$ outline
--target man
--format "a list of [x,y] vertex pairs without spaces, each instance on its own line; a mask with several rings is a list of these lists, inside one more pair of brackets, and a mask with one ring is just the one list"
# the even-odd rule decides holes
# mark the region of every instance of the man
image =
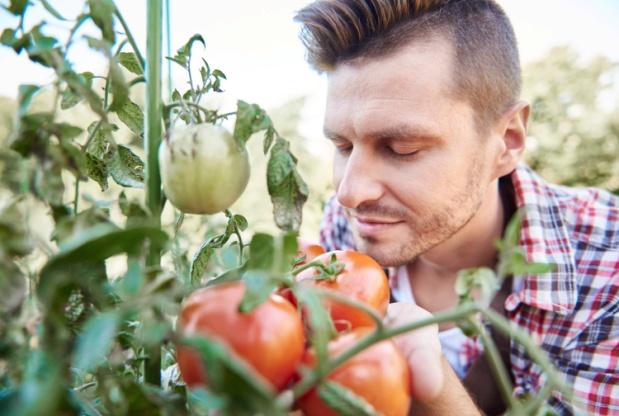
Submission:
[[[530,106],[519,98],[521,84],[519,59],[513,28],[501,8],[491,0],[319,0],[302,9],[297,15],[311,65],[328,75],[328,90],[324,126],[325,135],[335,144],[333,171],[336,195],[327,205],[321,233],[322,244],[328,249],[357,248],[391,269],[392,293],[398,302],[390,305],[389,319],[397,325],[457,306],[454,284],[459,270],[474,267],[496,267],[497,254],[494,242],[502,237],[505,225],[519,207],[525,209],[519,242],[530,261],[556,264],[555,271],[537,275],[513,276],[501,309],[512,323],[529,333],[545,351],[590,414],[619,414],[619,199],[599,190],[578,190],[549,185],[520,162],[525,143]],[[396,339],[411,367],[413,386],[413,414],[480,414],[460,378],[466,379],[480,348],[452,326],[428,328]],[[516,342],[511,342],[508,357],[516,395],[533,394],[545,383],[542,371]],[[572,403],[556,392],[548,403],[563,415],[577,412]]]

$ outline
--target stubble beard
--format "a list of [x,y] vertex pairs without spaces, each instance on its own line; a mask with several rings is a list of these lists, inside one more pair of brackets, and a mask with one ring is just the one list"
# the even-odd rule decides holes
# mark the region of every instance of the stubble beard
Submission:
[[[481,183],[481,172],[472,164],[468,177],[469,178],[463,191],[454,197],[448,206],[440,210],[431,210],[422,218],[399,211],[399,218],[403,218],[408,230],[407,236],[389,236],[389,241],[382,241],[374,238],[361,236],[353,229],[353,235],[358,250],[371,256],[384,267],[396,267],[404,265],[413,261],[420,255],[452,237],[468,224],[479,210],[483,202],[485,190]],[[376,206],[363,207],[359,210],[365,213],[382,214],[393,214],[394,210]]]

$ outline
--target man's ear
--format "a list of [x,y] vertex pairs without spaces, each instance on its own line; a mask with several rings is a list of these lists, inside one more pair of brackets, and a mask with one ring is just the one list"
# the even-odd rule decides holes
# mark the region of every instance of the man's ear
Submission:
[[518,164],[525,148],[525,141],[527,133],[528,120],[530,111],[530,105],[524,101],[518,101],[507,110],[496,125],[497,127],[496,133],[500,142],[500,151],[498,155],[496,167],[496,177],[500,177],[508,174],[514,170]]

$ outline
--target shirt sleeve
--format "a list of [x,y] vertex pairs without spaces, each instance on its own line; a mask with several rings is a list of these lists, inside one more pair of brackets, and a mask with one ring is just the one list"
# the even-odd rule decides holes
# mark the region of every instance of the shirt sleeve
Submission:
[[350,225],[345,215],[344,210],[333,194],[325,205],[320,228],[320,238],[321,244],[327,251],[338,250],[355,249],[355,246]]

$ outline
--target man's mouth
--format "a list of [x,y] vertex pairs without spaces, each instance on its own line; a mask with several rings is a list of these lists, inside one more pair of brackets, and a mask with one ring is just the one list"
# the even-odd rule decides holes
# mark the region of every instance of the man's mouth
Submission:
[[362,237],[367,236],[369,237],[392,230],[396,226],[404,222],[405,221],[387,218],[371,217],[353,216],[352,219],[353,225],[356,230]]

